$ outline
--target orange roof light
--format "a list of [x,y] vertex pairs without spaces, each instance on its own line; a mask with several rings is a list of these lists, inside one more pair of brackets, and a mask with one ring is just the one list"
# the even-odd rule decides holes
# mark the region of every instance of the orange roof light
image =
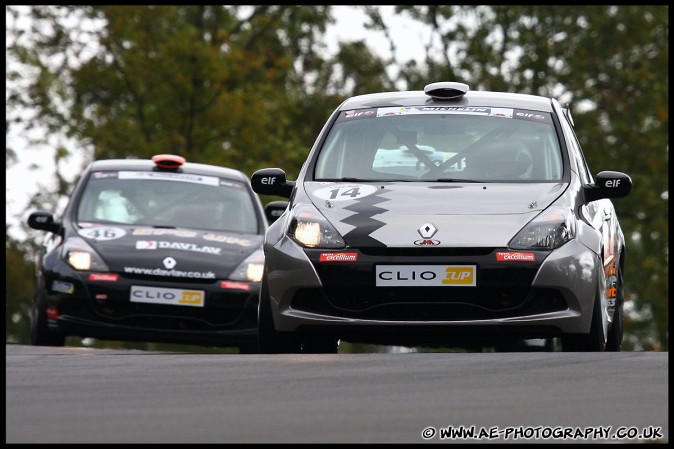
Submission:
[[177,169],[186,162],[186,159],[180,156],[167,154],[160,154],[152,157],[152,161],[160,168],[165,169]]

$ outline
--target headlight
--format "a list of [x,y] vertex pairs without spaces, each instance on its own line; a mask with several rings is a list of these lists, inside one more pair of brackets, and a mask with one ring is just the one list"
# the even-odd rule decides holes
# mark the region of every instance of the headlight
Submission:
[[249,256],[230,274],[229,279],[238,281],[257,282],[261,282],[264,264],[264,254],[262,249],[258,249]]
[[341,248],[345,247],[345,242],[341,236],[322,214],[314,207],[310,205],[299,205],[294,208],[290,217],[290,224],[288,230],[289,236],[303,246],[307,247],[326,248]]
[[71,267],[79,271],[98,271],[105,272],[110,271],[108,267],[100,256],[96,253],[94,249],[82,239],[78,237],[67,239],[64,248],[64,259]]
[[573,239],[575,235],[575,222],[570,210],[562,207],[551,207],[539,215],[526,225],[510,242],[509,247],[513,249],[550,250],[554,249]]

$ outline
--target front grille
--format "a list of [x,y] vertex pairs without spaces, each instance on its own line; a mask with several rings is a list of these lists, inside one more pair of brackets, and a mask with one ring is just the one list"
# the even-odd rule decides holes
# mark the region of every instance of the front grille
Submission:
[[482,320],[522,316],[565,310],[568,306],[561,293],[551,289],[529,289],[525,292],[484,291],[479,294],[450,296],[430,291],[439,289],[425,288],[415,288],[413,294],[404,294],[396,295],[389,291],[369,291],[356,295],[346,290],[339,292],[330,291],[328,295],[320,288],[298,289],[291,301],[291,308],[308,312],[349,318],[369,320],[404,321],[449,321]]
[[239,319],[243,312],[243,307],[210,309],[184,306],[172,306],[108,301],[102,304],[98,302],[94,307],[94,311],[100,316],[112,321],[117,324],[160,329],[193,330],[205,330],[220,326],[228,325]]
[[[247,304],[253,296],[250,292],[211,292],[207,293],[204,307],[181,306],[134,302],[128,300],[128,290],[122,289],[118,291],[104,290],[107,295],[107,299],[92,299],[88,301],[96,315],[108,321],[118,324],[166,329],[178,329],[185,326],[196,329],[222,326],[230,324],[240,319]],[[93,290],[92,296],[104,291]]]
[[[358,248],[358,256],[354,262],[325,263],[320,260],[321,250],[305,250],[320,279],[323,288],[299,290],[291,302],[292,308],[324,314],[365,319],[400,320],[481,320],[538,313],[566,308],[566,304],[562,296],[557,292],[532,289],[531,285],[542,263],[550,252],[535,251],[535,263],[511,263],[499,261],[496,254],[501,248],[406,248],[384,247],[380,248]],[[475,287],[462,286],[376,287],[376,267],[388,265],[463,265],[476,267]]]
[[388,304],[409,303],[446,303],[457,304],[464,303],[490,311],[501,311],[520,306],[526,298],[531,284],[537,271],[535,266],[507,266],[502,265],[487,269],[477,267],[477,287],[375,287],[374,266],[367,264],[322,265],[318,263],[315,267],[325,289],[327,301],[337,309],[352,311],[361,311]]
[[427,247],[372,247],[358,248],[363,255],[381,257],[401,257],[405,258],[414,257],[430,257],[434,258],[453,257],[471,257],[486,256],[495,251],[495,248],[475,247],[477,248],[468,247],[464,248],[458,247],[449,248],[445,247],[437,248],[425,246]]

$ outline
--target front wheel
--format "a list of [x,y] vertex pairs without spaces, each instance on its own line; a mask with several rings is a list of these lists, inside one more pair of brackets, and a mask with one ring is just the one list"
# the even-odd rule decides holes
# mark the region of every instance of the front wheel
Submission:
[[601,309],[601,304],[599,294],[595,295],[591,326],[589,334],[566,334],[562,336],[562,348],[563,352],[604,352],[606,349],[606,342],[602,324]]
[[37,346],[52,346],[56,347],[65,345],[65,341],[66,337],[63,333],[49,330],[47,322],[46,306],[46,302],[36,295],[33,302],[30,319],[30,340],[32,345]]
[[265,274],[261,282],[260,293],[260,297],[258,309],[258,344],[260,353],[265,354],[294,353],[299,353],[301,348],[301,342],[294,333],[277,331],[274,324],[267,282]]
[[608,351],[617,352],[621,351],[624,329],[624,308],[623,285],[622,269],[618,266],[616,289],[615,307],[613,321],[608,334],[606,349]]

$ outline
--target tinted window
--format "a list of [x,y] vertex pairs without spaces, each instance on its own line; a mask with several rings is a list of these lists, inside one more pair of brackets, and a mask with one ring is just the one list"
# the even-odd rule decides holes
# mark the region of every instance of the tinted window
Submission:
[[499,108],[418,107],[382,108],[343,112],[330,131],[318,156],[315,172],[315,180],[335,180],[349,178],[364,180],[426,180],[453,178],[515,182],[558,181],[562,175],[562,162],[560,149],[550,114],[537,112]]
[[253,201],[248,191],[242,183],[212,177],[172,173],[119,171],[121,172],[96,172],[90,177],[79,205],[77,218],[78,222],[98,222],[143,225],[148,226],[183,227],[211,230],[250,233],[258,233],[258,223]]

